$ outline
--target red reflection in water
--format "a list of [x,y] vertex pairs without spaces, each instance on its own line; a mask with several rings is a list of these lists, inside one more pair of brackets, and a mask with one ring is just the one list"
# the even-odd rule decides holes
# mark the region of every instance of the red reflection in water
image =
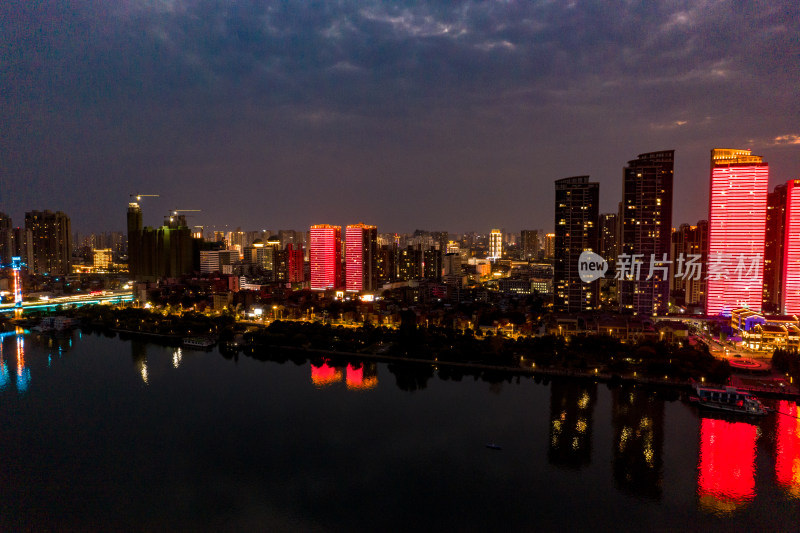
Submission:
[[357,389],[364,390],[371,389],[377,386],[377,377],[369,375],[365,376],[364,373],[364,367],[355,368],[349,363],[346,370],[346,384],[348,389]]
[[320,366],[318,367],[312,364],[311,367],[311,379],[315,386],[326,386],[338,381],[341,381],[342,377],[342,372],[333,367],[329,366],[327,362],[325,362]]
[[757,427],[746,423],[733,423],[703,417],[700,429],[700,458],[698,484],[698,490],[701,506],[711,510],[727,512],[732,511],[742,504],[752,500],[755,495],[755,467]]
[[780,414],[775,414],[778,418],[776,441],[777,439],[776,464],[776,477],[779,484],[786,489],[794,498],[800,498],[800,421],[796,403],[781,400],[778,404],[778,410]]

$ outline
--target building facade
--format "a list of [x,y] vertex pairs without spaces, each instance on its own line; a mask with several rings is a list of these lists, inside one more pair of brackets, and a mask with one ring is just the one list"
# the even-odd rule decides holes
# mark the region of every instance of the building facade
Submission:
[[784,243],[782,287],[781,295],[782,301],[781,312],[785,315],[793,315],[800,316],[800,179],[789,181],[787,185],[787,194]]
[[493,261],[499,260],[502,256],[503,235],[501,229],[492,229],[489,235],[489,259]]
[[323,224],[311,226],[310,231],[310,270],[311,278],[310,282],[312,290],[320,290],[337,289],[341,287],[341,227]]
[[779,313],[781,308],[782,300],[784,246],[786,232],[787,184],[780,184],[771,192],[767,196],[767,206],[764,255],[764,274],[762,300],[763,310],[770,313]]
[[346,290],[351,292],[370,291],[377,289],[378,278],[377,271],[377,258],[378,254],[377,243],[377,227],[361,223],[346,226],[345,245],[345,257],[346,265],[345,269],[346,285]]
[[598,217],[599,183],[589,182],[589,176],[576,176],[555,181],[555,207],[554,270],[553,284],[554,296],[554,310],[562,312],[577,312],[597,309],[599,301],[599,280],[584,284],[579,277],[579,259],[582,252],[589,250],[597,250],[598,240]]
[[757,312],[762,311],[763,287],[763,258],[765,243],[769,167],[760,156],[753,156],[749,150],[725,149],[714,149],[711,153],[711,169],[709,223],[709,239],[706,314],[713,315],[727,314],[734,309],[744,307]]
[[33,264],[27,267],[36,274],[63,275],[71,273],[71,262],[72,240],[71,225],[69,217],[61,211],[53,212],[46,210],[42,212],[38,211],[25,212],[25,228],[31,232]]
[[662,314],[668,311],[670,290],[669,267],[671,247],[674,151],[669,150],[642,154],[623,168],[623,197],[619,216],[620,252],[616,268],[620,275],[618,286],[620,311],[646,315]]

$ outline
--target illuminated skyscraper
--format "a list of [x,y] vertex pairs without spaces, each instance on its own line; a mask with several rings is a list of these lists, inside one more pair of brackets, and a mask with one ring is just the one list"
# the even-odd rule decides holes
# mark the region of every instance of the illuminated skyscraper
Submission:
[[493,261],[499,260],[502,256],[502,246],[503,236],[501,230],[497,229],[492,229],[489,236],[489,259]]
[[341,227],[323,224],[310,226],[310,250],[311,290],[319,290],[336,289],[340,287],[341,279]]
[[[619,280],[620,311],[646,315],[660,314],[668,312],[669,294],[669,259],[671,246],[674,150],[641,154],[623,169],[623,194],[620,217],[620,256],[633,264],[633,269],[625,269],[626,277]],[[641,265],[639,270],[635,265],[638,261]]]
[[709,222],[709,241],[706,312],[709,315],[725,314],[736,308],[746,307],[759,313],[762,309],[763,273],[769,168],[760,156],[752,156],[750,150],[714,149],[711,153],[711,172]]
[[377,286],[377,271],[376,267],[377,253],[377,227],[361,223],[353,225],[347,225],[346,230],[345,256],[346,264],[345,276],[346,280],[346,290],[354,292],[375,290]]
[[763,312],[776,313],[780,312],[782,300],[783,274],[784,245],[786,232],[787,184],[779,184],[772,192],[767,195],[767,204],[766,227],[764,254],[763,307]]
[[788,315],[800,315],[800,179],[789,181],[787,185],[786,220],[785,227],[782,288],[782,313]]
[[555,185],[555,239],[554,252],[555,256],[553,285],[554,293],[554,307],[556,311],[575,312],[597,309],[600,290],[598,279],[588,284],[581,281],[579,273],[579,260],[581,253],[588,250],[596,251],[598,243],[598,215],[599,183],[589,183],[589,176],[580,176],[556,180]]

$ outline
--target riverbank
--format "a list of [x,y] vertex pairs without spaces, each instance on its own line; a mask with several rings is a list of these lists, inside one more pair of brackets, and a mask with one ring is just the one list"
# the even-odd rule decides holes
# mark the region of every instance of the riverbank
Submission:
[[[596,371],[582,371],[573,369],[502,366],[441,360],[432,361],[425,359],[370,353],[349,352],[288,346],[275,346],[274,349],[299,353],[312,354],[331,359],[356,359],[370,362],[401,363],[430,366],[435,369],[446,367],[505,373],[511,375],[563,377],[592,380],[603,383],[638,384],[672,388],[687,392],[691,390],[696,382],[692,380],[660,379],[646,376],[626,375]],[[800,400],[800,391],[795,387],[790,386],[782,390],[763,387],[754,387],[741,382],[738,388],[756,393],[764,397],[797,401]]]

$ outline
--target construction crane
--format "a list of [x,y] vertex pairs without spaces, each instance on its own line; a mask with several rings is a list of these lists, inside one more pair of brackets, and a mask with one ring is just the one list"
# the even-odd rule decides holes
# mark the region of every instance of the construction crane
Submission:
[[[175,218],[178,217],[183,220],[179,221],[186,225],[185,219],[187,215],[183,215],[182,213],[193,212],[199,212],[202,210],[196,209],[174,209],[167,215],[170,223],[173,223]],[[193,216],[192,214],[187,216]]]
[[136,193],[138,194],[129,194],[130,200],[131,198],[131,203],[138,203],[141,199],[143,197],[159,197],[159,195],[157,194],[140,194]]

